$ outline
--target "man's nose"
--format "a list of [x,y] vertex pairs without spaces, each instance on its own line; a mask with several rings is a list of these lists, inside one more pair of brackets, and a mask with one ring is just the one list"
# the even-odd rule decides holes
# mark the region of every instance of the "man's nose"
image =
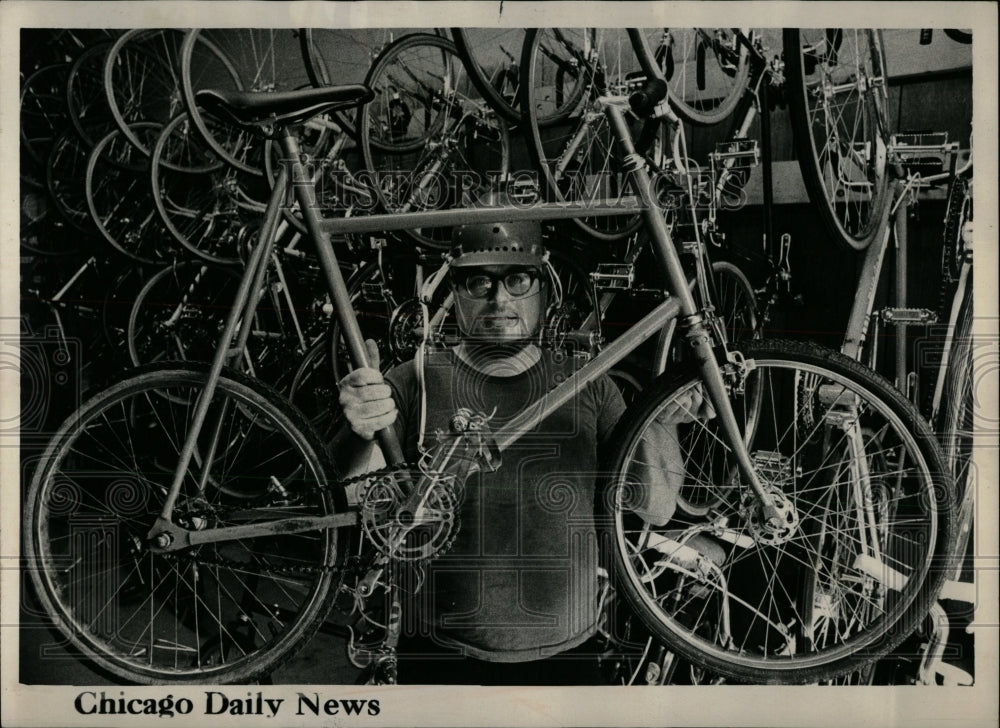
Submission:
[[512,300],[512,298],[502,280],[494,279],[489,296],[489,300],[493,302],[502,303]]

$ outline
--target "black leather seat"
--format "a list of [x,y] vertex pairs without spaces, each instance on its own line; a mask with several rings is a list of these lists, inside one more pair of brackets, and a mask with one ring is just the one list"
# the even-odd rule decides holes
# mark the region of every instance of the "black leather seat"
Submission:
[[361,84],[346,85],[278,92],[258,93],[230,90],[206,89],[196,92],[195,101],[201,109],[226,122],[247,128],[259,127],[265,124],[275,124],[287,126],[302,122],[317,115],[366,103],[374,97],[374,93],[366,86]]

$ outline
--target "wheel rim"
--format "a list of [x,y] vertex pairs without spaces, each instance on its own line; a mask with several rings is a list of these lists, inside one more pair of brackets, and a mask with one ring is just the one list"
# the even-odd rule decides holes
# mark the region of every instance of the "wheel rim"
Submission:
[[[506,173],[509,161],[509,141],[506,123],[479,98],[452,43],[443,37],[416,34],[397,41],[380,56],[365,82],[377,96],[362,108],[358,118],[367,178],[384,211],[399,212],[474,206]],[[436,250],[451,247],[450,232],[442,229],[408,230],[404,232],[422,245]]]
[[[248,679],[266,657],[283,651],[307,629],[330,585],[330,573],[319,570],[304,577],[278,573],[280,566],[332,564],[335,554],[334,532],[319,532],[244,540],[194,548],[171,558],[151,554],[144,542],[170,480],[192,407],[203,385],[203,374],[189,372],[147,381],[129,392],[98,403],[62,436],[46,471],[36,477],[32,519],[33,575],[60,622],[85,654],[128,680],[211,680],[213,675]],[[315,457],[296,435],[293,424],[256,403],[253,391],[222,380],[216,402],[228,401],[220,431],[231,440],[243,439],[244,445],[215,457],[203,500],[196,497],[195,472],[186,478],[175,513],[190,529],[205,521],[223,525],[249,522],[231,507],[249,502],[217,486],[229,482],[251,483],[254,497],[266,491],[269,472],[294,492],[309,493],[320,477],[310,459]],[[306,494],[298,505],[274,502],[258,511],[259,517],[279,517],[329,512],[323,500]],[[255,419],[268,425],[259,429]]]
[[[525,47],[526,81],[522,90],[522,105],[527,113],[531,153],[550,201],[576,202],[584,206],[594,199],[617,199],[630,193],[630,174],[625,170],[624,155],[597,100],[601,95],[626,88],[630,77],[641,72],[626,31],[605,29],[540,29]],[[620,217],[573,218],[573,222],[591,237],[607,241],[617,241],[636,231],[642,222],[639,214],[627,214]],[[545,124],[566,109],[565,121],[556,124]],[[633,138],[639,130],[633,127]]]
[[[861,566],[848,569],[855,582],[881,591],[880,602],[870,598],[865,603],[878,612],[854,632],[817,647],[817,652],[804,652],[787,625],[805,622],[805,610],[794,601],[799,590],[785,583],[800,576],[799,567],[823,559],[812,541],[822,509],[820,475],[831,467],[813,446],[796,439],[797,421],[810,416],[813,439],[823,433],[825,412],[816,406],[820,382],[850,391],[869,404],[874,400],[871,391],[819,366],[757,357],[753,375],[761,379],[764,405],[749,450],[765,482],[782,490],[794,505],[794,526],[786,537],[767,536],[753,515],[752,498],[725,453],[717,451],[713,459],[687,464],[685,477],[700,482],[713,503],[711,513],[694,516],[679,510],[664,529],[651,529],[628,505],[637,502],[638,470],[620,475],[614,491],[616,555],[629,591],[635,595],[651,628],[669,636],[671,643],[707,660],[711,667],[745,679],[748,671],[762,671],[773,680],[798,681],[797,671],[823,668],[833,662],[864,659],[869,649],[883,646],[886,633],[900,627],[898,623],[927,579],[934,551],[939,519],[931,473],[916,440],[896,414],[885,405],[865,411],[869,421],[879,420],[882,446],[888,453],[906,451],[906,468],[895,462],[904,490],[890,491],[891,472],[872,474],[868,482],[877,492],[893,492],[897,517],[868,517],[882,528],[881,561],[856,561]],[[664,556],[663,534],[675,541],[684,533],[714,534],[725,556],[717,570],[707,567],[700,577]],[[776,395],[798,398],[796,421],[780,426]],[[857,613],[847,614],[848,600],[826,596],[828,613],[842,619],[863,618]],[[648,457],[637,437],[625,462]],[[855,519],[851,524],[855,536],[868,535],[871,528]],[[894,579],[905,579],[906,587],[900,591],[890,588]],[[708,436],[721,437],[703,424],[697,424]],[[806,391],[813,403],[806,410]],[[903,630],[915,628],[917,623],[902,625]],[[852,518],[846,507],[840,517]],[[844,592],[858,599],[857,590]],[[649,548],[659,542],[660,552]]]
[[745,88],[748,72],[748,52],[729,28],[654,28],[639,30],[643,40],[646,44],[648,56],[667,81],[672,104],[680,116],[694,124],[709,125],[721,122],[732,112]]
[[817,191],[823,198],[815,201],[836,236],[855,249],[866,247],[879,227],[882,210],[887,200],[886,160],[888,139],[887,82],[880,33],[870,30],[821,29],[799,31],[795,62],[800,72],[806,129],[810,153],[806,154],[809,175],[815,178]]

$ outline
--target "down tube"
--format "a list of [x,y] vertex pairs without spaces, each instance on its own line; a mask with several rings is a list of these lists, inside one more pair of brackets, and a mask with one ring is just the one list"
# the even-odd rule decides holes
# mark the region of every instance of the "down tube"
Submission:
[[501,452],[574,396],[577,391],[609,370],[662,328],[678,314],[680,303],[674,298],[668,298],[603,349],[598,355],[578,370],[565,381],[544,395],[542,399],[507,423],[502,431],[496,434],[496,445]]

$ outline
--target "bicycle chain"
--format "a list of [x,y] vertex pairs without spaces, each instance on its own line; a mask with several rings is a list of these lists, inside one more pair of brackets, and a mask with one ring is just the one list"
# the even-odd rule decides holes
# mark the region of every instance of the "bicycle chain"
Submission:
[[952,183],[949,189],[944,225],[941,268],[942,290],[942,301],[946,297],[948,288],[957,282],[958,276],[957,268],[961,265],[958,254],[961,249],[961,218],[967,194],[967,182],[961,178],[956,178]]
[[[373,480],[391,475],[401,475],[420,470],[418,465],[411,463],[402,463],[388,466],[324,485],[313,485],[308,492],[321,495],[336,488],[346,488],[357,483]],[[251,564],[221,557],[217,552],[214,556],[201,554],[169,552],[160,555],[169,561],[180,561],[246,571]],[[350,569],[343,564],[329,565],[289,565],[283,566],[260,564],[260,573],[271,574],[306,574],[339,572],[345,576]],[[460,526],[460,521],[456,515],[451,537],[434,553],[427,560],[447,551],[452,546]]]

